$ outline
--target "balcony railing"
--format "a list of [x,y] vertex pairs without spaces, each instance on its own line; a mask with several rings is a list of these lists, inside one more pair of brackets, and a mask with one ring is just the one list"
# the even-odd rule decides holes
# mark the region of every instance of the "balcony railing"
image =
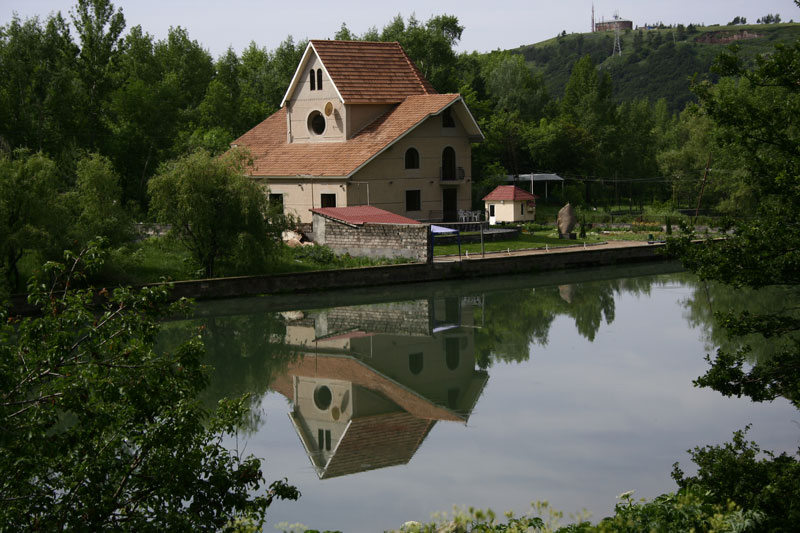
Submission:
[[449,169],[446,173],[444,168],[440,166],[439,171],[439,177],[441,181],[452,181],[461,180],[465,179],[466,173],[464,167],[457,167],[454,169]]

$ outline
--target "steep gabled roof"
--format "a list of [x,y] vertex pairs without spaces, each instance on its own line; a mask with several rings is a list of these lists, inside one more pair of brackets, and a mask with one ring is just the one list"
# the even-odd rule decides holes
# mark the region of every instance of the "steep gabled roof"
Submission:
[[300,77],[311,55],[316,53],[343,103],[350,104],[381,103],[399,103],[409,96],[416,95],[438,94],[397,42],[311,40],[308,45],[282,102],[282,106],[290,99],[299,82]]
[[495,189],[482,199],[482,201],[532,201],[540,197],[514,185],[502,185],[495,188]]
[[[428,94],[410,96],[374,121],[346,142],[287,143],[287,124],[285,107],[280,110],[236,140],[231,144],[248,148],[253,158],[253,165],[248,172],[253,176],[282,176],[349,177],[371,160],[414,129],[429,117],[438,114],[451,105],[463,105],[467,116],[471,116],[459,94]],[[463,124],[474,139],[482,139],[482,134],[473,119],[472,124]]]
[[418,221],[372,206],[349,206],[347,207],[323,208],[310,209],[312,212],[334,220],[354,225],[362,225],[366,223],[377,224],[399,224],[403,225],[410,224],[422,224]]

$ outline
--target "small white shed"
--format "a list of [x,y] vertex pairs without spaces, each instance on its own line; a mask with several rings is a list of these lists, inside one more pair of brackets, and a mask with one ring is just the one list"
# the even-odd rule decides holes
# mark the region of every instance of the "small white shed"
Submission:
[[535,219],[536,200],[538,196],[513,185],[502,185],[497,187],[490,193],[482,199],[484,201],[488,219],[491,224],[507,222],[529,222]]

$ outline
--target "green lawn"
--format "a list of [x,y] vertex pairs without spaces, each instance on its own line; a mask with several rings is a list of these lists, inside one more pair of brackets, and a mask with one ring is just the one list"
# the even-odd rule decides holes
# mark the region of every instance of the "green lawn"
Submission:
[[[605,242],[615,240],[638,241],[648,241],[652,235],[653,240],[662,240],[666,238],[666,233],[652,230],[628,230],[622,229],[615,231],[588,231],[586,238],[579,238],[575,240],[558,239],[555,231],[551,229],[546,230],[524,233],[520,233],[517,237],[507,240],[485,243],[485,252],[496,252],[510,250],[537,249],[547,247],[551,248],[576,245],[576,244]],[[434,256],[458,255],[458,244],[450,245],[435,245]],[[478,254],[482,251],[480,243],[473,243],[467,244],[461,243],[461,253]]]
[[[530,233],[520,233],[516,238],[502,241],[488,242],[484,244],[486,252],[494,252],[510,250],[533,249],[549,247],[550,248],[586,243],[594,243],[609,240],[595,234],[587,234],[586,239],[571,240],[559,239],[553,231]],[[451,255],[458,254],[458,244],[440,245],[434,245],[434,256]],[[475,243],[465,244],[461,243],[461,254],[468,252],[472,254],[481,252],[481,243]]]

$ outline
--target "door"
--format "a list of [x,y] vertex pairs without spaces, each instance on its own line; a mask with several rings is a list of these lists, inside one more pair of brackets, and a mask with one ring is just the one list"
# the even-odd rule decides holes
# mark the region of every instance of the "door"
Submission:
[[443,222],[452,222],[457,221],[457,198],[458,188],[445,188],[442,190],[443,200],[442,206],[443,216]]

